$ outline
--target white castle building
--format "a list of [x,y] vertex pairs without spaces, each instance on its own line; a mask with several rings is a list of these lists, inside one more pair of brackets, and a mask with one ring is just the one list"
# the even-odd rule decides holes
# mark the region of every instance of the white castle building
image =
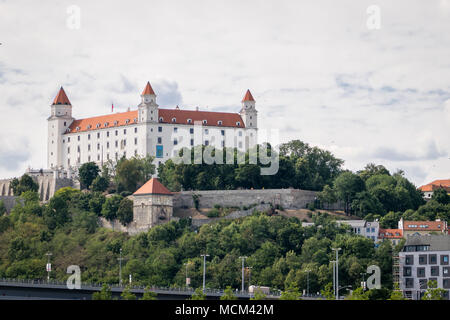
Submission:
[[245,151],[257,143],[257,112],[255,108],[255,101],[248,89],[242,101],[242,107],[239,113],[212,112],[195,110],[182,110],[178,106],[173,109],[164,109],[159,107],[156,101],[156,95],[151,86],[149,81],[141,95],[141,102],[135,110],[81,119],[75,119],[72,115],[72,106],[62,86],[51,106],[51,115],[48,119],[48,146],[47,165],[49,169],[64,169],[75,168],[86,162],[95,162],[100,166],[109,160],[116,161],[123,156],[127,158],[150,155],[155,157],[155,163],[158,165],[174,156],[180,148],[201,145],[209,145],[219,148],[225,147],[230,148],[234,147],[241,151]]

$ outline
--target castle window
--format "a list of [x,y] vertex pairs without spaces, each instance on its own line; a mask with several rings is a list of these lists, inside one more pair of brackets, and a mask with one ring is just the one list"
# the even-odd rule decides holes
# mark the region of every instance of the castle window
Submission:
[[107,137],[109,137],[109,131],[105,132],[107,133]]
[[160,144],[162,143],[162,138],[160,137],[157,138],[157,143]]
[[194,144],[194,139],[190,139],[190,145],[193,146]]
[[163,122],[163,117],[160,117],[159,120],[159,122]]
[[78,141],[80,141],[80,136],[77,136]]
[[80,152],[80,146],[77,146],[77,152]]
[[87,129],[91,129],[92,126],[89,124],[88,126],[87,124]]
[[66,126],[66,122],[64,122],[64,126]]
[[118,136],[118,130],[115,130],[115,135]]
[[134,122],[136,123],[137,122],[137,118],[134,118]]
[[162,132],[162,127],[158,127],[158,132]]
[[242,131],[239,131],[238,134],[240,136],[242,136]]
[[225,134],[225,130],[221,130],[221,135],[224,136]]
[[204,130],[205,135],[208,135],[209,134],[209,130],[207,129]]
[[174,132],[176,133],[178,128],[176,127],[174,127]]
[[70,167],[70,159],[68,159],[68,164]]
[[137,141],[138,141],[136,137],[134,140],[135,145],[137,145]]
[[172,118],[172,122],[175,123],[176,122],[176,118]]
[[252,116],[250,116],[250,119],[252,119]]
[[220,119],[218,122],[219,127],[220,126],[222,125],[222,121]]
[[116,121],[118,120],[114,121],[114,126],[118,125],[118,121]]
[[242,148],[242,142],[239,142],[239,148]]
[[89,133],[88,135],[88,140],[90,140],[90,136],[91,137]]
[[109,123],[107,122],[105,122],[104,125],[104,127],[108,127]]
[[115,143],[115,147],[118,147],[118,141],[116,139]]
[[126,129],[124,129],[123,133],[124,131],[124,136],[126,133]]
[[109,160],[110,156],[109,158],[109,153],[107,153],[107,160]]
[[97,123],[96,127],[98,128],[102,125],[100,123]]
[[76,131],[79,131],[80,129],[80,127],[76,127]]
[[100,150],[100,144],[98,142],[97,146],[97,150]]
[[178,143],[177,139],[174,139],[173,143],[175,144],[173,145],[177,145]]
[[97,137],[99,140],[100,136],[100,132],[97,133]]
[[252,123],[250,121],[250,126],[252,126]]
[[209,140],[205,140],[205,144],[204,142],[205,146],[207,146],[209,145]]
[[222,141],[221,143],[222,147],[225,147],[225,141]]
[[194,128],[190,128],[190,134],[193,134],[194,132]]
[[203,124],[207,124],[207,120],[203,120],[202,122]]
[[134,133],[137,133],[137,127],[134,128]]
[[238,122],[240,121],[236,122],[236,126],[240,126],[240,122]]
[[88,145],[88,151],[92,150],[91,149],[91,145],[89,143]]
[[91,160],[91,156],[88,156],[88,162],[92,161]]
[[69,136],[67,140],[68,140],[69,143],[70,141],[70,137]]
[[107,142],[107,149],[109,149],[109,142]]
[[126,119],[125,123],[128,124],[130,120],[128,119]]
[[136,157],[137,155],[137,149],[135,149],[134,154]]
[[97,161],[100,161],[100,154],[98,154],[97,157]]
[[192,119],[187,119],[187,121],[188,123],[192,123]]
[[62,142],[65,143],[65,139],[64,138]]

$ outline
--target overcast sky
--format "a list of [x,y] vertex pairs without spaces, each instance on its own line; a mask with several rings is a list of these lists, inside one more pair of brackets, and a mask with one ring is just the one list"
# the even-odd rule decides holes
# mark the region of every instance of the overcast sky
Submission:
[[[237,112],[246,89],[250,89],[256,101],[260,128],[280,129],[280,142],[297,139],[328,149],[345,161],[345,167],[357,171],[370,162],[384,165],[392,171],[402,169],[417,186],[439,178],[450,178],[450,0],[409,1],[335,1],[232,1],[200,0],[184,1],[38,1],[0,1],[0,179],[22,175],[27,167],[37,168],[46,167],[47,123],[51,104],[60,86],[64,87],[73,107],[73,117],[79,118],[110,113],[112,101],[117,111],[136,108],[146,81],[150,81],[157,94],[160,107],[211,110]],[[380,8],[380,29],[368,29],[367,20],[374,15],[366,13],[371,4]],[[76,18],[66,10],[74,5],[80,8],[80,26],[76,29]]]

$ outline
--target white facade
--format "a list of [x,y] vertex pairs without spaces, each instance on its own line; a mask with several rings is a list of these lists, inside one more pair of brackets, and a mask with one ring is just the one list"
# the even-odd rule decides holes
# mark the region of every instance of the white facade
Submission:
[[[248,101],[243,101],[240,113],[207,112],[195,110],[180,110],[178,106],[174,109],[160,109],[156,102],[156,97],[149,83],[141,96],[141,102],[136,110],[77,120],[72,117],[72,107],[62,88],[51,107],[51,115],[48,119],[48,167],[52,169],[64,169],[75,168],[86,162],[95,162],[100,166],[110,160],[114,162],[124,156],[128,158],[135,156],[143,157],[148,154],[155,157],[155,165],[160,164],[173,157],[183,147],[191,147],[203,144],[213,146],[217,148],[228,147],[234,147],[241,151],[245,151],[257,144],[257,113],[254,100]],[[66,98],[60,100],[61,95]]]
[[372,222],[368,222],[364,220],[338,220],[336,221],[339,225],[340,223],[349,225],[352,229],[352,232],[356,234],[361,235],[374,241],[375,243],[378,239],[379,229],[379,222],[377,221]]

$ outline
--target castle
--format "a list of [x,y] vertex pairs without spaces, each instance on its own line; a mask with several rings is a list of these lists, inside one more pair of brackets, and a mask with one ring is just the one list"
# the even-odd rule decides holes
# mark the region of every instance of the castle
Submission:
[[100,166],[110,159],[114,162],[123,157],[130,158],[134,156],[143,156],[150,155],[155,157],[155,164],[159,165],[174,156],[182,147],[192,147],[198,145],[209,145],[219,148],[236,148],[240,151],[245,151],[257,144],[257,111],[255,107],[255,101],[249,90],[245,94],[240,112],[236,113],[214,112],[194,110],[183,110],[177,106],[172,109],[159,108],[156,99],[156,94],[148,81],[141,95],[141,102],[135,110],[81,119],[75,119],[72,115],[72,106],[63,88],[60,89],[51,106],[51,116],[47,119],[48,125],[48,144],[47,165],[49,169],[75,170],[82,164],[88,162],[95,162]]

